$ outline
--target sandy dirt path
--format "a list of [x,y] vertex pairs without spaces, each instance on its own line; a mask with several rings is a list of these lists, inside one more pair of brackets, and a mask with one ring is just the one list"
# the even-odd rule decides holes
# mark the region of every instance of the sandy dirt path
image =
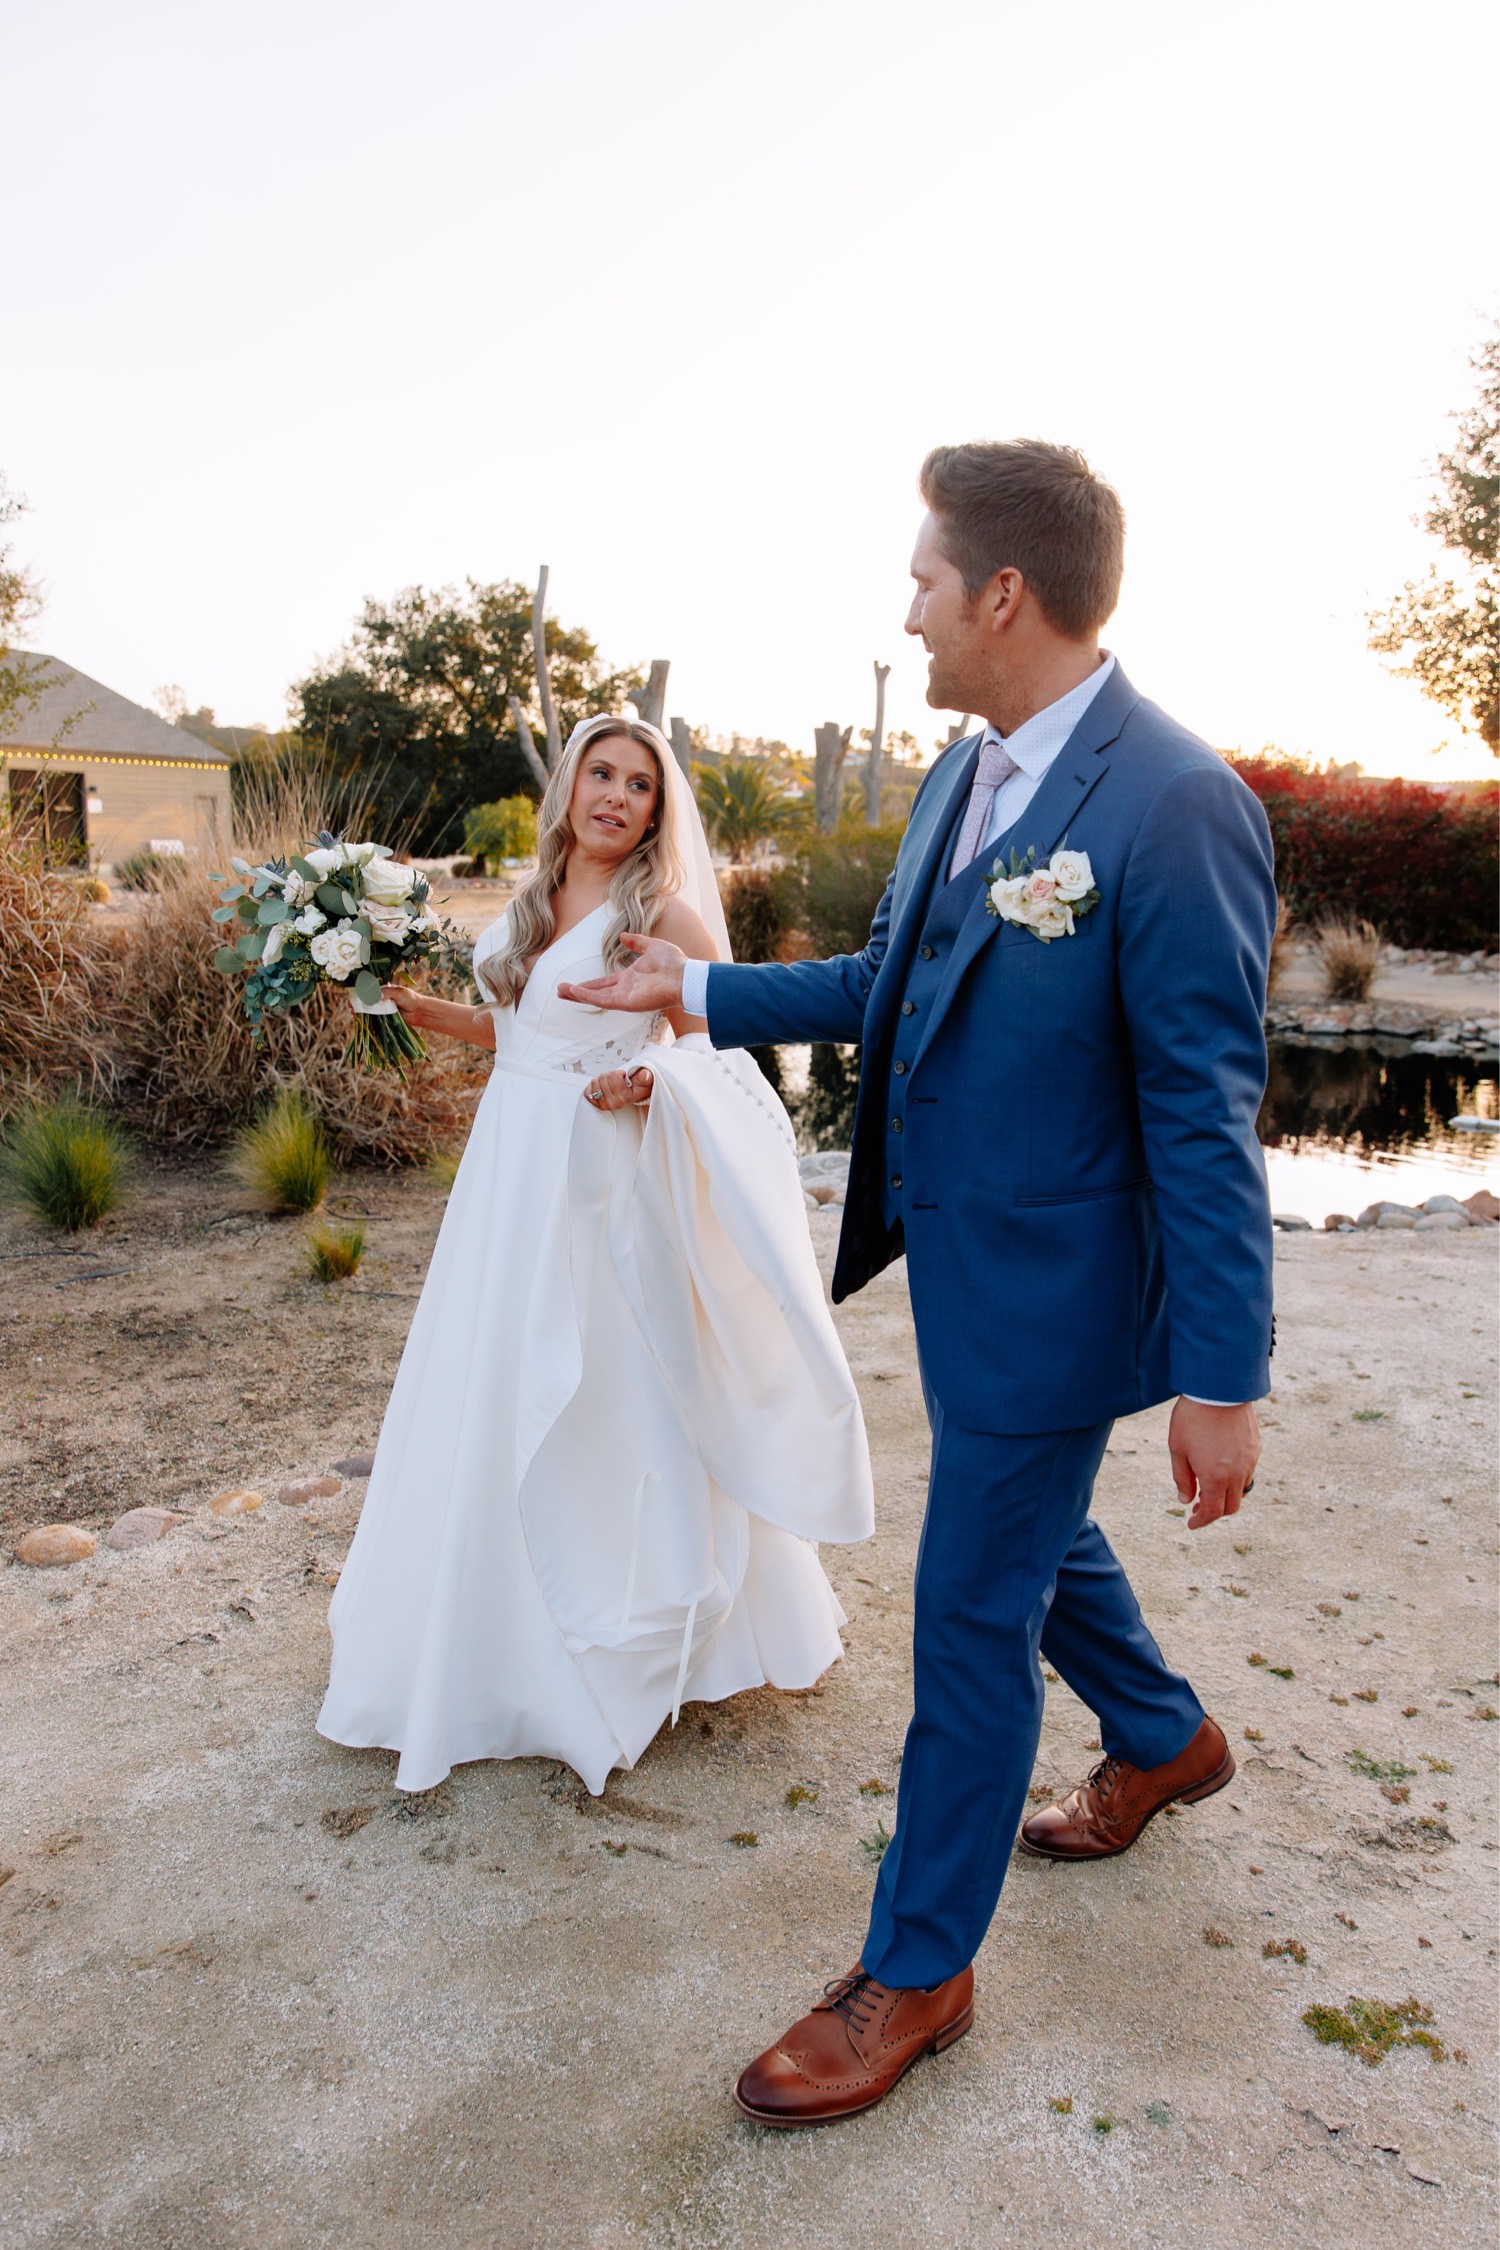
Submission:
[[[1166,1478],[1160,1410],[1117,1428],[1099,1503],[1164,1641],[1229,1730],[1241,1771],[1213,1803],[1155,1823],[1128,1857],[1088,1870],[1017,1860],[980,1965],[976,2031],[865,2119],[822,2135],[769,2136],[736,2119],[732,2076],[859,1948],[878,1819],[890,1819],[907,1710],[911,1581],[926,1456],[903,1271],[890,1272],[839,1315],[870,1418],[880,1502],[878,1537],[828,1560],[851,1621],[846,1659],[813,1694],[692,1707],[597,1804],[555,1763],[469,1766],[424,1799],[397,1798],[388,1756],[335,1749],[312,1731],[326,1665],[325,1609],[364,1486],[301,1510],[276,1504],[277,1486],[372,1441],[441,1206],[424,1180],[356,1179],[372,1242],[359,1280],[333,1293],[298,1278],[299,1227],[239,1214],[220,1173],[153,1175],[87,1260],[19,1255],[57,1246],[14,1221],[0,1229],[3,1537],[48,1518],[104,1525],[128,1505],[166,1502],[189,1519],[155,1547],[58,1570],[0,1569],[0,1869],[0,2242],[29,2249],[224,2250],[795,2245],[1261,2245],[1274,2242],[1488,2245],[1495,2228],[1495,1235],[1278,1239],[1281,1341],[1259,1490],[1237,1526],[1189,1539]],[[1312,2039],[1302,2010],[1351,1996],[1424,2003],[1449,2057],[1398,2051],[1376,2069]],[[1090,1764],[1091,1714],[1051,1684],[1037,1787],[1066,1784]],[[223,1522],[205,1503],[234,1483],[267,1495],[258,1513]],[[826,1267],[836,1221],[812,1221]],[[1382,1783],[1353,1756],[1410,1772]]]

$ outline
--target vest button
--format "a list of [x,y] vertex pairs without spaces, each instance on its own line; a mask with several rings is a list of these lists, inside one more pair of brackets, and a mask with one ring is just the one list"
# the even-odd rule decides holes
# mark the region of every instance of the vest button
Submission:
[[926,961],[930,961],[935,957],[933,948],[930,945],[924,944],[919,949],[921,958]]
[[890,1183],[893,1189],[900,1191],[903,1184],[901,1175],[892,1175]]
[[892,1132],[899,1134],[903,1131],[903,1121],[900,1116],[896,1116],[891,1121],[891,1128]]
[[901,1004],[901,1014],[906,1017],[912,1016],[915,1012],[915,1004],[908,999]]
[[907,1064],[901,1060],[897,1060],[893,1067],[895,1075],[899,1077],[905,1074],[907,1069]]

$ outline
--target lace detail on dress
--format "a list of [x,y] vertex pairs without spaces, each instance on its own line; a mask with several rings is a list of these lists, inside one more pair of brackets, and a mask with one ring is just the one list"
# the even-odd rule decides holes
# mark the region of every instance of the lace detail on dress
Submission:
[[659,1014],[649,1020],[643,1034],[633,1037],[622,1036],[607,1039],[575,1057],[557,1059],[553,1067],[561,1073],[594,1077],[604,1072],[627,1068],[639,1059],[642,1049],[658,1037],[665,1018]]

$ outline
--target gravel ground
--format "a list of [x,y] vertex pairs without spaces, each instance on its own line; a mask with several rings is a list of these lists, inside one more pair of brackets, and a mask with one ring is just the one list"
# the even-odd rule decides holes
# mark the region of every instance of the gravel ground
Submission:
[[[55,1570],[0,1568],[0,1871],[0,2242],[196,2250],[509,2246],[969,2245],[1347,2243],[1490,2245],[1495,2235],[1495,1235],[1279,1239],[1281,1346],[1258,1492],[1237,1524],[1189,1539],[1166,1477],[1161,1410],[1117,1428],[1099,1502],[1166,1645],[1228,1729],[1241,1771],[1212,1803],[1157,1822],[1121,1861],[1079,1870],[1018,1859],[980,1964],[976,2030],[864,2120],[820,2135],[771,2136],[736,2119],[731,2078],[858,1951],[879,1819],[890,1820],[907,1704],[911,1577],[926,1452],[903,1271],[889,1273],[838,1316],[869,1414],[880,1502],[877,1538],[827,1559],[851,1620],[846,1659],[813,1693],[693,1707],[596,1803],[555,1763],[469,1766],[424,1799],[397,1798],[389,1756],[335,1749],[312,1731],[326,1668],[325,1608],[364,1488],[291,1509],[276,1489],[372,1441],[441,1204],[424,1180],[356,1179],[371,1242],[359,1279],[331,1292],[298,1278],[299,1226],[240,1213],[212,1168],[151,1175],[86,1258],[21,1255],[57,1246],[13,1221],[0,1230],[7,1295],[0,1313],[0,1539],[45,1520],[104,1527],[127,1506],[165,1503],[187,1516],[159,1545]],[[1426,2006],[1445,2058],[1407,2047],[1374,2067],[1312,2038],[1302,2011],[1358,1997]],[[1090,1764],[1091,1715],[1051,1685],[1037,1787],[1063,1786]],[[235,1484],[265,1493],[258,1512],[222,1521],[205,1504]],[[837,1219],[811,1220],[826,1267]]]

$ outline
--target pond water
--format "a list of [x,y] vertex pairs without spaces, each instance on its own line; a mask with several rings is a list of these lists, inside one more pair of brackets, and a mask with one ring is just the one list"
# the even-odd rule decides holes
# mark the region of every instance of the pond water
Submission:
[[[1464,1198],[1483,1186],[1500,1195],[1500,1133],[1455,1131],[1448,1121],[1456,1115],[1500,1117],[1500,1087],[1493,1069],[1445,1059],[1331,1041],[1327,1046],[1272,1044],[1268,1088],[1259,1121],[1274,1211],[1302,1216],[1318,1225],[1334,1210],[1356,1215],[1366,1204],[1383,1198],[1415,1204],[1440,1191]],[[858,1049],[796,1046],[761,1051],[762,1068],[772,1065],[804,1149],[847,1147],[858,1075]]]

